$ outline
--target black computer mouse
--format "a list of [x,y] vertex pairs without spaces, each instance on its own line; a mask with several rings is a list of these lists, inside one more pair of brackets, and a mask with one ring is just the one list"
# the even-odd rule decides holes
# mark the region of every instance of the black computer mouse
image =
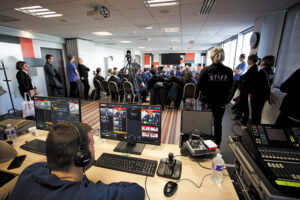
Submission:
[[168,182],[167,182],[164,188],[164,195],[168,197],[172,196],[177,190],[178,188],[178,184],[176,182],[170,181]]

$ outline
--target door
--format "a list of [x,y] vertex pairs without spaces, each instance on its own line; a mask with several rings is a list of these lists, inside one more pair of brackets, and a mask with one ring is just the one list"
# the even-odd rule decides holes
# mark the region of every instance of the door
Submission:
[[[62,50],[60,49],[45,48],[41,48],[41,52],[43,61],[43,63],[46,63],[46,58],[45,58],[48,53],[54,57],[53,67],[54,66],[56,70],[59,74],[63,83],[63,88],[64,96],[67,96],[66,84],[65,73],[65,69],[64,65],[63,58]],[[46,77],[48,96],[53,96],[51,89],[49,87],[49,79],[48,81]]]

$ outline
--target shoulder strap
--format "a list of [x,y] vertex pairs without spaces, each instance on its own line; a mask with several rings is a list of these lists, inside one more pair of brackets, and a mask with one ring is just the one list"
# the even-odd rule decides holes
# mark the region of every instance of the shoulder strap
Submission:
[[267,80],[270,91],[271,89],[271,87],[268,74],[267,73],[265,70],[263,70],[266,75]]

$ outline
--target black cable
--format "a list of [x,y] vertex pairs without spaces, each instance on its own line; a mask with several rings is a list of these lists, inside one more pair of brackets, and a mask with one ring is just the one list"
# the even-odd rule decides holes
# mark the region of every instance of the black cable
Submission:
[[177,181],[177,183],[181,181],[185,181],[183,180],[189,181],[194,184],[197,188],[201,188],[202,185],[204,180],[207,176],[211,174],[210,172],[209,174],[207,174],[203,177],[199,186],[193,181],[189,179],[181,179]]
[[203,168],[209,170],[211,170],[211,168],[203,166],[200,162],[201,161],[197,161],[198,165]]
[[148,195],[146,183],[148,178],[148,176],[146,176],[145,183],[145,191],[148,198],[150,200],[149,193]]

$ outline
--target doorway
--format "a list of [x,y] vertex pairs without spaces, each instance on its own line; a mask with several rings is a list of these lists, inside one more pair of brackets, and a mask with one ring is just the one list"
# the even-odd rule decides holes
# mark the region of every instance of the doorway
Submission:
[[[63,83],[63,92],[64,96],[67,96],[66,82],[65,75],[65,68],[64,66],[62,50],[60,49],[45,48],[41,48],[41,53],[43,61],[43,63],[46,63],[46,55],[49,54],[53,56],[54,58],[53,66],[59,74]],[[48,96],[53,96],[52,91],[49,86],[49,81],[47,78],[46,74],[45,74],[47,86]]]

